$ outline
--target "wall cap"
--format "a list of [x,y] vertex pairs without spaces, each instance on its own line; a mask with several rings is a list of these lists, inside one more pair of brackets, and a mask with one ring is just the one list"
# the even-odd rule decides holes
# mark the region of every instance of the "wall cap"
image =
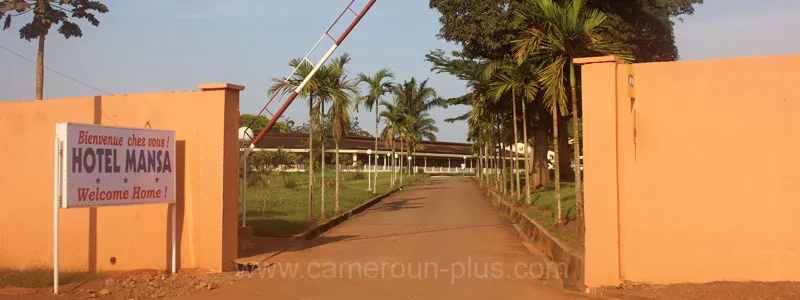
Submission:
[[624,64],[625,62],[615,56],[603,56],[599,57],[592,57],[576,58],[572,61],[576,64],[579,65],[591,64],[596,63],[608,63],[615,62],[619,64]]
[[246,88],[244,86],[227,83],[210,83],[206,84],[198,84],[198,88],[204,91],[221,90],[226,90],[230,89],[231,90],[242,91]]

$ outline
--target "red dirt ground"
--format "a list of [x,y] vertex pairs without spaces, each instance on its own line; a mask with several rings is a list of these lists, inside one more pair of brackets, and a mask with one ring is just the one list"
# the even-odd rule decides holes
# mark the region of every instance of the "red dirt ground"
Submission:
[[[262,267],[249,274],[233,272],[218,274],[202,274],[188,271],[170,276],[154,271],[129,272],[81,285],[62,286],[63,295],[53,296],[49,289],[30,290],[11,288],[0,289],[0,299],[157,299],[161,298],[190,299],[410,299],[608,299],[564,290],[559,287],[560,280],[545,270],[549,264],[544,258],[528,251],[509,222],[497,214],[471,178],[430,178],[406,188],[315,240],[291,243],[289,249],[274,256],[263,256]],[[643,286],[603,290],[606,297],[636,299],[800,299],[800,283],[712,283],[699,285]],[[99,294],[103,288],[108,289],[109,295]]]

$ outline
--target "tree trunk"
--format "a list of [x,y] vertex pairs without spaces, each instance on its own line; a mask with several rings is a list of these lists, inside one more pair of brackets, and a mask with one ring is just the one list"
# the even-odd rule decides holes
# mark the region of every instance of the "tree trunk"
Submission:
[[484,146],[483,169],[482,178],[484,181],[488,181],[489,177],[489,166],[488,162],[489,156],[489,148],[488,137],[487,139],[485,135],[484,137],[485,141],[484,142]]
[[392,135],[392,150],[390,155],[391,165],[391,187],[394,188],[396,179],[395,168],[396,168],[395,149],[395,140],[393,134]]
[[403,177],[404,173],[403,168],[403,163],[404,157],[403,157],[405,142],[404,142],[401,137],[401,146],[399,158],[399,170],[398,168],[400,184],[402,187],[403,183]]
[[[35,95],[37,100],[43,100],[43,91],[44,69],[44,62],[45,40],[47,33],[46,31],[42,30],[39,35],[38,40],[37,60],[36,67],[36,90]],[[45,0],[38,0],[38,4],[39,12],[40,16],[44,17],[45,13]],[[43,24],[41,26],[45,27]]]
[[[309,182],[308,199],[309,203],[308,206],[309,222],[312,223],[314,222],[314,209],[313,192],[314,174],[313,161],[314,157],[313,148],[313,126],[309,121],[309,160],[307,168],[309,175]],[[311,96],[309,100],[309,112],[310,120],[313,120],[313,96]]]
[[512,153],[513,157],[511,161],[513,165],[512,170],[516,180],[516,184],[515,197],[517,201],[520,197],[521,193],[520,182],[520,176],[517,171],[518,167],[518,153],[517,149],[518,141],[517,116],[516,99],[515,93],[512,93],[512,100],[513,122],[514,140],[514,144],[512,148]]
[[375,154],[374,177],[372,192],[375,194],[377,193],[378,171],[377,172],[378,164],[378,159],[379,155],[378,152],[379,120],[379,106],[376,101],[375,106],[375,111],[376,115],[375,124],[375,150],[374,148]]
[[495,180],[494,179],[495,174],[494,169],[494,159],[495,153],[494,155],[493,139],[490,131],[489,139],[486,150],[487,152],[487,180],[490,184],[494,184]]
[[507,159],[506,146],[505,144],[501,142],[501,159],[502,177],[501,179],[502,183],[502,187],[503,193],[507,195],[509,193],[508,184],[509,182],[507,170]]
[[324,108],[324,99],[321,99],[321,109],[320,113],[321,119],[321,127],[320,125],[322,135],[321,136],[321,189],[321,220],[325,220],[326,199],[325,198],[325,175],[326,171],[325,166],[325,134],[326,136],[324,117],[325,117]]
[[559,147],[558,147],[561,160],[559,164],[560,166],[560,175],[562,181],[574,181],[574,173],[571,166],[571,154],[569,142],[569,134],[568,125],[570,121],[569,116],[559,116],[558,125],[559,126],[558,130],[560,134],[559,137]]
[[550,176],[550,172],[548,164],[548,153],[549,147],[547,146],[548,140],[547,127],[543,126],[540,123],[534,130],[534,140],[533,165],[533,172],[532,185],[537,189],[542,187],[551,183]]
[[553,121],[554,160],[555,177],[554,181],[555,187],[555,200],[556,204],[555,219],[556,224],[561,224],[562,221],[561,206],[560,174],[559,165],[560,159],[559,150],[559,142],[558,113],[558,105],[554,104],[552,109]]
[[527,204],[531,204],[531,196],[529,170],[529,159],[528,142],[527,127],[528,127],[526,111],[525,101],[523,98],[522,105],[523,129],[523,140],[524,150],[523,148],[524,156],[525,176],[526,202]]
[[[532,160],[533,168],[533,173],[532,186],[536,189],[546,186],[552,183],[550,175],[548,154],[549,148],[548,130],[552,127],[552,119],[550,119],[550,114],[540,103],[534,106],[539,118],[533,133],[533,138],[534,148]],[[550,121],[550,125],[546,124]]]
[[[337,138],[336,143],[336,151],[335,164],[336,162],[335,171],[335,203],[334,207],[335,215],[339,215],[340,211],[340,187],[339,183],[340,171],[340,163],[339,152],[340,148],[339,144],[339,140]],[[338,117],[337,119],[336,118],[338,124]],[[339,132],[337,128],[337,133]]]
[[[482,162],[482,157],[481,150],[482,146],[479,144],[476,163],[475,174],[478,179],[481,179],[482,177],[482,172],[481,168]],[[475,154],[474,152],[473,155]]]
[[583,223],[583,210],[582,187],[581,165],[582,165],[580,157],[581,150],[580,149],[580,139],[581,141],[579,126],[577,100],[577,93],[574,84],[571,89],[572,95],[572,104],[573,114],[572,118],[573,122],[573,149],[574,155],[573,160],[575,177],[576,207],[576,211],[578,230],[578,241],[582,240],[584,226]]
[[500,141],[499,134],[497,128],[497,117],[493,113],[492,118],[492,155],[494,155],[494,185],[498,192],[503,192],[503,187],[500,183]]

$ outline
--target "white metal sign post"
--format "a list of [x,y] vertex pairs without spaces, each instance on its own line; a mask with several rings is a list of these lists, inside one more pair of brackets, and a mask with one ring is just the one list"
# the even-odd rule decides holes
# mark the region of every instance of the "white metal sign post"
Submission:
[[176,168],[175,131],[102,126],[70,123],[56,123],[54,186],[54,293],[58,293],[59,253],[58,249],[59,233],[58,213],[60,208],[67,209],[93,207],[167,203],[172,205],[172,220],[171,224],[172,242],[172,273],[176,272],[176,213],[175,200]]

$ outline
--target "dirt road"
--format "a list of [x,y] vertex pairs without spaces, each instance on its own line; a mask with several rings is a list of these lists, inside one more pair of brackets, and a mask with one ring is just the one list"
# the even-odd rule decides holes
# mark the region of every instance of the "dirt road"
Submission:
[[590,299],[587,297],[555,288],[545,280],[538,277],[548,277],[547,268],[557,268],[531,253],[521,244],[519,236],[510,224],[495,212],[472,180],[465,178],[429,178],[403,190],[306,245],[298,246],[267,261],[268,267],[263,267],[251,273],[252,277],[215,289],[192,294],[184,299],[470,299]]

